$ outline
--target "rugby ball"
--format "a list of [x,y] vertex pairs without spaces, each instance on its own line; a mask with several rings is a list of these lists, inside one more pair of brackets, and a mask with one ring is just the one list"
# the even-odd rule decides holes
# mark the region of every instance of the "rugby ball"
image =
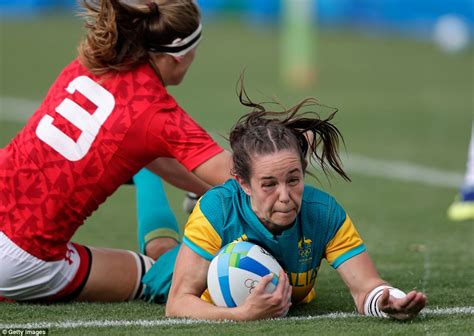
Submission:
[[223,307],[235,307],[243,304],[245,300],[257,285],[263,276],[269,274],[273,274],[273,278],[266,288],[266,292],[271,293],[274,291],[278,283],[279,274],[282,268],[274,257],[263,248],[255,244],[244,241],[239,241],[230,243],[219,250],[211,262],[208,272],[207,281],[208,289],[212,300],[215,305]]

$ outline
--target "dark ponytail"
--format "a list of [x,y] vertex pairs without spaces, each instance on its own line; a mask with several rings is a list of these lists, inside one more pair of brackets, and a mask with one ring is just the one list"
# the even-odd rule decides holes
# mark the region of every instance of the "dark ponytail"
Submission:
[[264,103],[253,103],[244,88],[242,76],[240,81],[240,89],[238,94],[241,104],[252,109],[251,112],[241,117],[231,130],[229,140],[233,153],[233,173],[248,183],[250,179],[252,154],[263,155],[287,149],[296,150],[299,154],[304,171],[307,165],[307,156],[312,166],[314,159],[327,177],[331,167],[344,179],[350,181],[349,177],[344,170],[338,152],[339,142],[344,140],[341,133],[331,121],[338,110],[336,109],[326,119],[322,119],[318,113],[311,111],[301,112],[301,110],[313,106],[322,106],[315,98],[306,98],[291,108],[285,109],[282,105],[278,104],[284,110],[279,112],[267,111]]

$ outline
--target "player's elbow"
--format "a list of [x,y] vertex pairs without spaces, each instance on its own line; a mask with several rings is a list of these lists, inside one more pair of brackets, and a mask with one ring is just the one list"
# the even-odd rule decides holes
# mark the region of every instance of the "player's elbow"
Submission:
[[165,316],[168,317],[175,317],[179,316],[179,315],[176,310],[176,305],[172,300],[168,300],[165,307]]
[[182,302],[181,297],[176,295],[170,295],[168,298],[165,308],[165,316],[168,317],[185,317],[186,315],[186,310],[187,304]]

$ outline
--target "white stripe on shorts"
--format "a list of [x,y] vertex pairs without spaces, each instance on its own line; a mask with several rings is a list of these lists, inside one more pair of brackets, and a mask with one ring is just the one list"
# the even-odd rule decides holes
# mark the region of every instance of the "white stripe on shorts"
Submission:
[[78,253],[74,246],[70,243],[67,245],[68,249],[68,260],[52,261],[44,261],[35,257],[22,249],[7,237],[4,233],[0,231],[0,296],[20,301],[44,298],[51,296],[57,293],[67,286],[74,278],[79,268],[80,258]]

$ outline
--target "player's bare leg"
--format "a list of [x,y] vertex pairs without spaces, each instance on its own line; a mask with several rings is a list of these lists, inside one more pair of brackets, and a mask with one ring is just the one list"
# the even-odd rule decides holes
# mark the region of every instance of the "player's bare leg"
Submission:
[[168,251],[172,249],[178,245],[178,243],[175,239],[167,237],[159,237],[161,238],[156,238],[150,241],[146,244],[145,252],[147,256],[148,256],[154,260],[156,260],[162,255]]
[[[124,301],[134,299],[141,290],[141,279],[147,268],[142,266],[143,263],[131,251],[113,249],[97,248],[90,248],[92,256],[92,263],[89,278],[77,299],[80,301],[103,301],[101,302]],[[149,260],[145,260],[146,265]]]

